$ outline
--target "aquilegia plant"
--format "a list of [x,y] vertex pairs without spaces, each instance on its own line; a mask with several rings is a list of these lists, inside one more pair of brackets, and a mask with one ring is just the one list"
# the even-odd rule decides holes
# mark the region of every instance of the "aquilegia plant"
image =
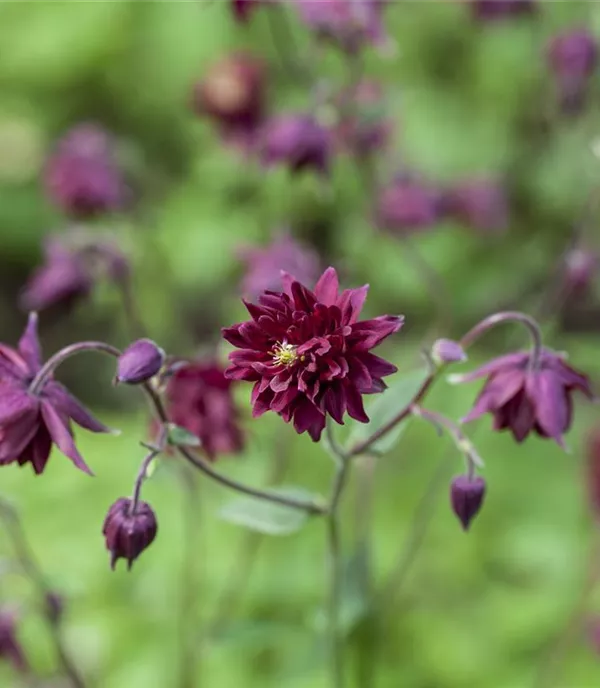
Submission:
[[[465,531],[472,529],[488,493],[483,462],[466,430],[470,422],[489,414],[493,431],[509,431],[518,444],[533,434],[562,446],[573,420],[577,394],[594,399],[589,379],[544,341],[537,319],[520,311],[504,310],[485,317],[459,338],[438,335],[424,345],[425,372],[400,371],[381,353],[406,347],[402,295],[386,294],[393,314],[371,314],[368,286],[340,285],[344,259],[330,250],[330,268],[316,249],[295,237],[293,227],[282,224],[269,246],[238,246],[235,253],[247,269],[238,291],[248,314],[245,320],[222,328],[220,346],[204,356],[186,357],[164,348],[148,337],[133,296],[131,264],[115,237],[80,223],[128,211],[137,201],[126,170],[118,162],[116,139],[94,123],[78,124],[59,141],[46,163],[43,182],[49,199],[69,220],[66,231],[49,236],[43,244],[43,260],[20,292],[20,303],[29,318],[18,344],[0,344],[0,465],[30,466],[42,481],[53,448],[88,476],[102,468],[88,464],[78,448],[75,426],[93,433],[111,433],[55,378],[63,362],[91,351],[114,358],[112,381],[118,390],[133,387],[146,397],[150,410],[150,437],[141,438],[144,454],[132,486],[115,495],[98,530],[102,533],[111,569],[131,568],[149,547],[160,548],[162,530],[169,531],[169,514],[160,514],[143,498],[144,486],[161,455],[173,466],[192,472],[238,496],[222,512],[233,521],[264,533],[292,533],[310,518],[322,522],[327,538],[326,646],[333,688],[346,686],[345,633],[341,611],[344,552],[339,511],[352,469],[362,461],[376,462],[399,441],[399,429],[412,419],[421,419],[451,438],[466,468],[447,484],[450,510]],[[310,61],[291,54],[286,65],[307,94],[305,107],[298,110],[275,109],[268,97],[268,73],[264,61],[239,51],[216,62],[192,89],[191,111],[212,124],[229,153],[265,174],[285,172],[293,181],[309,174],[334,193],[335,162],[346,157],[355,168],[367,197],[363,213],[374,225],[373,242],[388,233],[408,249],[413,235],[430,231],[441,220],[458,221],[478,235],[501,234],[510,223],[510,202],[501,179],[477,172],[443,186],[421,172],[389,159],[377,168],[393,138],[393,120],[385,107],[385,86],[363,76],[363,52],[371,49],[384,60],[395,51],[384,21],[384,3],[379,0],[296,0],[287,6],[274,0],[232,0],[227,4],[235,21],[247,27],[259,13],[284,25],[293,19],[314,40],[315,53],[334,50],[349,67],[350,83],[321,83]],[[252,430],[243,422],[249,408],[254,419],[270,411],[308,442],[318,443],[335,467],[330,484],[317,495],[303,488],[253,487],[216,468],[220,457],[242,453]],[[102,280],[117,288],[132,334],[124,350],[104,341],[76,341],[44,359],[38,340],[38,311],[68,311],[89,299]],[[546,53],[556,111],[573,118],[584,108],[597,58],[596,41],[582,29],[553,38]],[[56,650],[61,672],[75,688],[88,685],[63,638],[63,597],[48,584],[31,550],[17,510],[8,500],[0,499],[0,515],[15,549],[18,566],[34,586]],[[468,366],[468,351],[484,333],[511,323],[529,336],[525,349],[511,350],[474,370],[446,375],[455,365]],[[464,419],[451,418],[426,406],[430,390],[445,381],[467,383],[480,380],[482,385]],[[22,607],[0,607],[0,655],[28,680],[35,673],[18,630]],[[480,2],[468,3],[473,20],[484,24],[518,19],[534,20],[537,2]],[[597,261],[585,253],[567,283],[580,294],[596,269]],[[436,292],[436,274],[415,254],[426,288]],[[246,394],[246,409],[239,406],[236,390]]]

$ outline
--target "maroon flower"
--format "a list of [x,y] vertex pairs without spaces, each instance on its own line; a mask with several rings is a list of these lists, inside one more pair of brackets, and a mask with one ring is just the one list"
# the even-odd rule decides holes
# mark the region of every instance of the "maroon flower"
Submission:
[[264,164],[268,166],[277,164],[286,166],[293,172],[299,172],[306,169],[314,169],[321,173],[328,173],[331,153],[331,135],[329,131],[318,123],[312,116],[300,114],[290,114],[275,117],[266,122],[260,138],[260,155]]
[[110,508],[105,519],[102,532],[105,537],[106,547],[111,554],[111,569],[115,569],[116,563],[119,558],[127,559],[129,571],[133,562],[154,541],[158,528],[155,515],[151,507],[146,502],[140,501],[133,510],[133,500],[129,498],[119,498]]
[[385,2],[380,0],[295,0],[302,20],[323,40],[333,42],[344,50],[352,53],[357,51],[365,45],[380,45],[386,42],[387,36],[383,25],[382,12]]
[[29,667],[24,651],[16,635],[16,629],[17,615],[12,611],[4,609],[0,611],[0,658],[10,662],[16,670],[23,673],[28,671]]
[[283,286],[282,277],[282,272],[295,275],[300,282],[315,282],[319,273],[319,258],[316,252],[312,249],[299,243],[288,234],[282,234],[266,247],[245,247],[240,252],[240,256],[246,265],[246,271],[242,283],[242,292],[245,298],[251,299],[256,298],[265,290],[280,290]]
[[503,186],[491,178],[480,177],[467,180],[458,184],[447,192],[445,202],[447,212],[452,216],[472,229],[483,232],[499,232],[506,229],[508,225],[508,202]]
[[510,429],[516,441],[521,443],[533,430],[542,437],[554,439],[559,445],[563,445],[563,434],[569,429],[572,419],[572,392],[577,389],[592,399],[593,395],[588,378],[566,364],[561,356],[549,350],[542,351],[538,370],[531,370],[531,353],[516,353],[503,356],[493,360],[474,371],[456,378],[462,382],[487,377],[486,382],[473,408],[462,422],[471,421],[490,411],[494,417],[494,430]]
[[33,273],[22,292],[20,298],[21,308],[26,311],[39,311],[54,306],[71,307],[76,301],[87,296],[93,287],[93,281],[88,265],[79,251],[70,249],[58,237],[52,236],[47,239],[44,244],[44,263]]
[[563,112],[570,113],[577,113],[583,105],[587,94],[588,81],[597,66],[598,58],[598,45],[595,36],[585,29],[578,29],[557,35],[550,42],[548,49],[548,64],[555,78],[559,101]]
[[243,449],[244,439],[239,424],[238,414],[232,394],[232,381],[226,378],[223,370],[217,362],[208,361],[204,362],[187,362],[175,364],[166,389],[167,413],[170,421],[184,428],[199,438],[203,448],[209,458],[214,461],[220,454],[237,453]]
[[74,216],[85,217],[118,210],[125,204],[127,190],[121,172],[114,159],[110,137],[100,128],[92,124],[83,124],[73,129],[59,143],[55,151],[47,162],[44,181],[49,198],[64,211]]
[[441,193],[431,185],[406,175],[400,175],[388,186],[381,191],[377,200],[376,217],[379,226],[390,233],[402,235],[429,229],[440,220],[443,208],[443,198]]
[[256,418],[269,410],[275,411],[287,422],[293,421],[297,433],[308,432],[314,441],[318,441],[325,426],[327,414],[342,425],[344,413],[361,422],[369,422],[363,406],[362,395],[384,391],[386,386],[382,378],[396,372],[396,367],[371,353],[371,349],[402,326],[403,316],[381,316],[371,320],[357,321],[368,292],[368,286],[343,291],[340,295],[337,273],[333,268],[328,268],[311,291],[289,276],[284,293],[267,291],[259,299],[259,305],[244,302],[252,319],[223,330],[223,337],[240,350],[230,353],[231,364],[226,373],[228,378],[255,382],[252,394],[253,414]]
[[71,421],[93,432],[109,432],[108,428],[100,423],[59,383],[49,378],[38,393],[32,393],[29,388],[36,374],[41,369],[41,355],[37,332],[37,316],[31,313],[27,327],[16,350],[0,343],[0,466],[16,462],[22,465],[31,462],[35,474],[41,474],[46,466],[53,443],[80,469],[91,475],[90,470],[79,453],[73,439]]

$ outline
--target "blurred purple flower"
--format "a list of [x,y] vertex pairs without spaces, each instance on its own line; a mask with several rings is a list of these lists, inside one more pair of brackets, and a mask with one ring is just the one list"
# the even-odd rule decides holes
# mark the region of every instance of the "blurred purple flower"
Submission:
[[36,374],[41,368],[41,354],[37,331],[37,315],[31,314],[25,331],[16,350],[0,343],[0,466],[16,462],[22,465],[30,462],[36,474],[41,474],[46,466],[53,443],[82,471],[91,474],[90,470],[79,453],[73,439],[71,421],[93,432],[109,432],[108,428],[100,423],[58,382],[48,379],[38,393],[32,393],[29,388]]
[[220,455],[241,452],[244,446],[244,438],[239,423],[239,415],[233,398],[232,381],[225,377],[223,368],[215,361],[195,362],[177,362],[167,385],[166,393],[167,405],[167,413],[169,420],[193,434],[200,439],[202,448],[211,460],[217,459]]
[[308,27],[321,39],[333,42],[345,51],[351,53],[356,52],[366,45],[382,46],[388,39],[383,23],[382,11],[387,2],[383,0],[313,0],[294,0],[301,18]]
[[472,13],[475,19],[485,22],[532,14],[536,12],[538,8],[536,0],[465,0],[470,5]]
[[383,229],[391,233],[401,235],[429,229],[441,219],[443,208],[443,196],[441,192],[429,184],[407,175],[400,175],[390,184],[380,191],[376,207],[376,216],[377,224]]
[[598,45],[595,37],[585,29],[575,29],[558,35],[552,38],[548,46],[547,58],[549,67],[554,76],[560,105],[562,111],[569,114],[576,114],[584,104],[587,93],[588,82],[598,64]]
[[128,192],[123,176],[113,157],[113,142],[105,131],[93,124],[82,124],[75,127],[60,140],[54,152],[47,161],[44,178],[46,190],[50,200],[68,214],[78,217],[86,217],[118,210],[124,206]]
[[467,355],[459,342],[445,338],[442,338],[435,341],[432,347],[431,354],[433,361],[439,365],[459,362],[463,362],[467,360]]
[[165,352],[150,339],[139,339],[128,346],[123,352],[118,360],[116,381],[128,384],[139,384],[148,380],[153,377],[160,371],[165,359]]
[[328,173],[332,148],[332,136],[330,132],[316,121],[312,116],[301,114],[290,114],[275,116],[266,122],[262,132],[260,143],[260,155],[263,162],[266,166],[277,165],[285,165],[294,173],[309,169],[313,169],[323,174]]
[[25,653],[17,637],[16,630],[16,626],[18,618],[15,612],[7,609],[0,609],[0,658],[10,663],[19,672],[24,673],[29,670],[29,664],[26,658]]
[[400,329],[404,320],[402,316],[384,316],[362,321],[358,319],[367,295],[368,286],[343,291],[340,295],[337,273],[333,268],[328,268],[319,279],[313,292],[289,276],[284,292],[266,291],[259,299],[260,306],[244,301],[252,319],[223,329],[223,337],[236,348],[229,356],[231,364],[226,372],[227,378],[255,382],[252,393],[253,415],[257,417],[270,410],[276,412],[288,423],[293,421],[297,433],[308,432],[314,441],[319,441],[328,415],[341,425],[345,412],[360,422],[369,422],[363,406],[362,395],[381,392],[387,387],[382,378],[397,372],[395,366],[369,352],[386,338]]
[[531,353],[513,353],[495,359],[470,373],[455,377],[456,381],[467,382],[486,377],[486,382],[473,408],[462,422],[470,422],[489,412],[494,416],[494,430],[509,429],[517,442],[521,442],[533,431],[542,437],[553,439],[563,447],[563,435],[570,427],[572,420],[572,394],[574,390],[582,391],[590,400],[594,397],[589,380],[585,375],[567,365],[561,356],[549,350],[543,350],[537,370],[531,370]]
[[221,129],[224,136],[228,138],[253,135],[265,117],[266,79],[266,70],[264,62],[249,53],[239,51],[226,56],[210,66],[204,78],[193,87],[193,106],[198,115],[210,117]]
[[499,232],[507,229],[509,220],[508,201],[504,187],[495,179],[484,177],[477,177],[460,182],[448,191],[445,196],[446,211],[460,222],[475,230],[486,233]]
[[127,560],[128,570],[130,570],[133,562],[146,549],[151,545],[156,536],[158,528],[155,515],[151,507],[145,502],[139,501],[133,511],[133,500],[129,498],[119,498],[110,508],[105,519],[102,532],[105,537],[106,548],[111,554],[110,568],[114,570],[119,557]]
[[486,488],[486,484],[483,478],[478,476],[471,478],[466,475],[462,475],[453,479],[450,490],[451,505],[454,512],[459,519],[465,531],[469,529],[471,523],[480,510],[484,499]]
[[597,275],[600,264],[599,256],[595,253],[583,247],[575,247],[565,255],[563,276],[565,289],[573,297],[580,297],[587,293]]
[[291,274],[302,283],[314,283],[319,275],[319,256],[313,249],[301,244],[287,234],[283,234],[266,247],[246,247],[241,250],[239,255],[245,264],[246,270],[241,287],[244,297],[250,299],[257,298],[260,293],[269,290],[279,290],[283,287],[282,272]]

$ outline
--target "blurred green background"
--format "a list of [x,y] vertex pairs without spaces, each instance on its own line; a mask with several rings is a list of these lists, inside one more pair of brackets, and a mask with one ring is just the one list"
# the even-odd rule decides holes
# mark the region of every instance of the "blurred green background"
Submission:
[[[269,100],[272,111],[309,107],[310,94],[289,76],[265,13],[258,12],[247,28],[234,24],[228,2],[7,2],[0,4],[0,328],[1,341],[14,343],[25,320],[15,305],[17,294],[40,257],[40,238],[67,225],[41,192],[40,176],[45,158],[57,137],[79,121],[97,120],[119,137],[123,160],[135,179],[139,200],[131,213],[97,223],[122,237],[135,265],[135,291],[151,335],[171,353],[190,354],[219,344],[219,328],[244,317],[237,292],[242,269],[236,251],[244,244],[266,244],[274,229],[285,226],[340,269],[348,286],[370,282],[367,316],[403,312],[406,328],[385,346],[385,355],[405,371],[417,365],[420,346],[437,328],[436,306],[411,251],[417,250],[442,279],[448,307],[446,336],[458,336],[484,315],[505,307],[537,311],[597,182],[600,163],[591,151],[599,122],[596,95],[580,117],[546,123],[552,90],[543,57],[547,39],[562,28],[583,24],[600,36],[600,5],[575,1],[543,3],[536,17],[476,25],[464,4],[451,2],[392,2],[385,23],[398,46],[394,57],[366,50],[365,73],[381,81],[397,133],[387,163],[401,160],[441,184],[485,172],[505,179],[512,212],[507,233],[485,236],[448,222],[407,242],[372,231],[369,204],[357,170],[344,158],[335,163],[328,189],[310,175],[299,179],[278,171],[265,174],[224,147],[213,127],[189,108],[190,89],[213,61],[241,46],[265,58],[269,66]],[[51,582],[66,596],[67,640],[92,685],[110,688],[179,686],[181,563],[185,551],[193,551],[195,579],[187,604],[193,611],[189,632],[197,686],[319,688],[328,685],[320,618],[325,580],[323,527],[316,519],[290,537],[264,538],[235,608],[213,629],[220,593],[238,564],[244,531],[220,520],[215,513],[228,497],[220,487],[198,480],[193,523],[184,519],[186,497],[175,462],[165,458],[143,492],[160,519],[159,537],[131,570],[110,572],[100,530],[105,512],[114,499],[129,493],[141,459],[148,420],[136,395],[110,389],[112,368],[84,357],[65,366],[62,379],[108,423],[123,430],[119,438],[77,434],[82,452],[97,476],[89,480],[57,453],[41,479],[13,466],[2,468],[2,492],[20,508],[34,548]],[[463,534],[446,499],[449,478],[461,470],[461,458],[429,428],[413,422],[398,447],[377,464],[374,479],[369,586],[386,583],[409,546],[420,549],[394,592],[373,612],[361,584],[345,591],[350,685],[389,688],[519,688],[532,685],[579,602],[596,530],[586,501],[584,435],[597,421],[597,410],[582,405],[569,440],[570,454],[534,437],[519,447],[508,436],[489,433],[489,418],[471,433],[486,466],[488,499],[470,534]],[[242,458],[221,460],[219,470],[259,485],[269,475],[275,445],[289,464],[285,481],[325,493],[333,470],[326,452],[273,417],[249,422],[248,388],[238,390],[251,440]],[[108,286],[68,316],[41,318],[41,335],[47,353],[83,337],[102,337],[122,347],[128,339],[116,296]],[[554,304],[543,313],[551,347],[569,352],[572,364],[599,378],[597,294],[593,289],[584,303]],[[50,675],[56,662],[43,624],[29,605],[30,589],[16,577],[0,578],[0,601],[26,605],[21,638],[39,671]],[[582,627],[575,631],[551,685],[564,688],[594,688],[600,684],[600,662]],[[345,538],[351,579],[364,564],[363,533],[367,509],[359,492],[369,467],[358,466],[345,506]],[[442,382],[431,397],[431,407],[460,419],[474,399],[475,386],[452,387]],[[511,331],[490,335],[471,361],[523,343],[522,334]],[[332,50],[318,64],[319,78],[342,81],[346,66]],[[308,31],[290,15],[298,55],[310,50]],[[9,667],[0,666],[0,685],[20,686]],[[586,603],[583,616],[600,614],[600,593]],[[588,242],[597,241],[596,217],[591,217]],[[11,548],[2,536],[0,554],[7,557]]]

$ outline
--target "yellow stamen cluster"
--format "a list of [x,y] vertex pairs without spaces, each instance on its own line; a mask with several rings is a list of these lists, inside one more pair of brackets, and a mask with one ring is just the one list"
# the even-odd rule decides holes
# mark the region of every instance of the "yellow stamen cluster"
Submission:
[[288,367],[294,364],[298,360],[297,347],[284,341],[281,343],[277,343],[272,349],[273,360],[276,365],[281,365]]

